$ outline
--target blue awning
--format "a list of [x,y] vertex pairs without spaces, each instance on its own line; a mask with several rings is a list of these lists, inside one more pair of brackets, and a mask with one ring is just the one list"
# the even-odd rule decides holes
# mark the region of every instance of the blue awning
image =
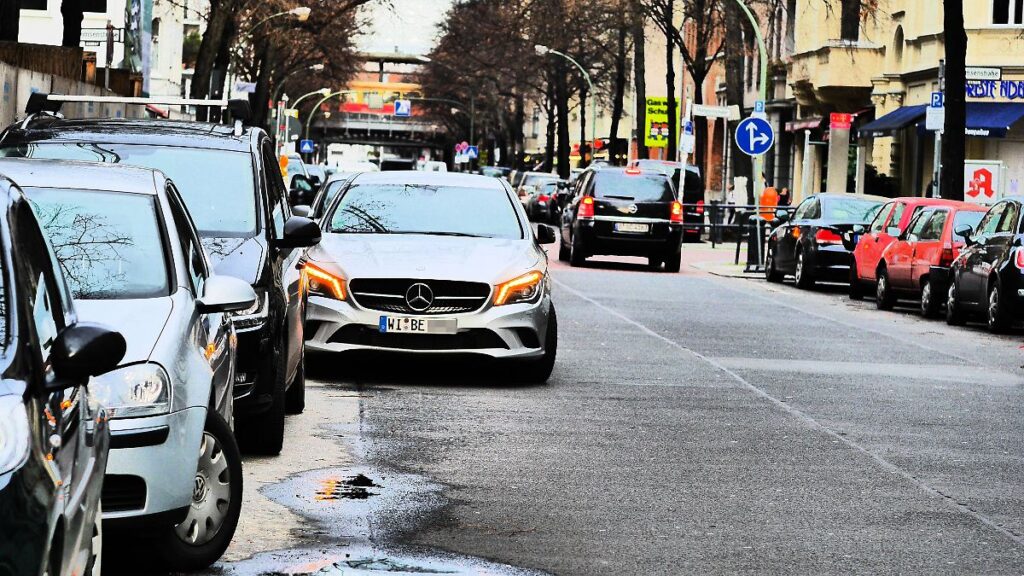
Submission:
[[[967,102],[966,107],[966,127],[965,134],[970,137],[993,138],[1004,138],[1012,126],[1024,117],[1024,103]],[[924,121],[917,124],[918,134],[924,136],[927,132]]]
[[868,137],[873,138],[878,137],[891,136],[896,132],[921,120],[926,115],[926,105],[915,105],[902,107],[861,127],[857,133],[862,137]]

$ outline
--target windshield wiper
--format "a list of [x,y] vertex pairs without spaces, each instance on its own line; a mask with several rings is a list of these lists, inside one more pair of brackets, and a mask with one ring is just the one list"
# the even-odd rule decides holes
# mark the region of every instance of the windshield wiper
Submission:
[[447,236],[458,237],[483,238],[490,238],[490,236],[458,232],[432,231],[392,231],[391,234],[421,235]]

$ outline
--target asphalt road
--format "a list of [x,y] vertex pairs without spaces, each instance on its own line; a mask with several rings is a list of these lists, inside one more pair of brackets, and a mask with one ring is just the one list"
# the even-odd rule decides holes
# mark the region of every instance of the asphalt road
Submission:
[[[320,363],[307,414],[289,421],[289,442],[281,459],[247,460],[247,481],[274,466],[243,513],[242,543],[214,573],[412,574],[431,570],[465,574],[551,573],[567,575],[917,573],[1024,574],[1024,381],[1019,334],[1001,337],[920,319],[909,311],[876,312],[872,302],[854,303],[835,287],[808,293],[756,281],[717,277],[684,265],[683,274],[649,273],[634,260],[622,259],[575,270],[553,262],[561,345],[555,372],[547,386],[517,386],[501,382],[500,369],[486,364],[343,357]],[[268,506],[287,518],[288,529],[275,528]],[[325,448],[310,455],[310,441],[345,453],[334,457]]]

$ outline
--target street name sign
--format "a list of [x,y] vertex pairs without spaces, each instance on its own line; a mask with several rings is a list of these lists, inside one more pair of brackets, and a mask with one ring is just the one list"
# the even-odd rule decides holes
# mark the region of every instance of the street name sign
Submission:
[[773,147],[775,140],[775,133],[770,123],[765,119],[752,116],[740,122],[735,132],[735,140],[737,145],[742,152],[750,156],[760,156],[765,154]]
[[989,80],[995,80],[997,81],[1002,79],[1002,68],[982,67],[967,67],[965,71],[966,73],[966,80],[970,81]]
[[711,118],[721,118],[732,119],[732,107],[724,106],[715,106],[699,104],[695,104],[693,107],[693,115],[696,116]]
[[396,100],[394,103],[394,117],[410,117],[412,114],[412,104],[410,100]]

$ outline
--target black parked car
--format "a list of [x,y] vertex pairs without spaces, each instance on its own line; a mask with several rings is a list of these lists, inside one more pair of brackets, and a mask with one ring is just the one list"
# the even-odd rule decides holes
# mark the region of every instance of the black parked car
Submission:
[[661,172],[602,167],[587,169],[579,179],[562,213],[559,259],[570,262],[572,266],[581,266],[587,258],[594,255],[619,255],[647,257],[651,268],[658,269],[664,263],[666,271],[676,272],[680,271],[683,221],[682,208],[669,177]]
[[130,164],[161,170],[176,183],[199,232],[205,249],[216,273],[245,279],[252,284],[259,298],[252,309],[238,313],[234,320],[239,342],[235,384],[235,417],[239,446],[251,452],[276,455],[282,449],[285,413],[300,413],[304,407],[304,321],[306,302],[297,265],[302,249],[320,242],[320,227],[306,217],[292,215],[273,140],[261,128],[178,121],[124,119],[63,120],[30,105],[28,120],[12,125],[0,137],[0,156],[69,159]]
[[850,248],[844,243],[843,235],[854,230],[858,226],[866,227],[874,218],[881,207],[889,199],[867,195],[837,194],[823,193],[807,197],[800,203],[790,220],[786,210],[779,210],[776,214],[777,226],[768,238],[766,249],[765,275],[769,282],[780,282],[786,274],[794,274],[797,287],[805,289],[813,287],[816,281],[848,282],[852,256]]
[[704,183],[699,168],[688,165],[685,186],[680,187],[680,163],[661,160],[640,159],[631,161],[628,166],[635,169],[658,171],[671,177],[683,206],[684,242],[700,242],[703,230],[702,225],[705,219],[705,192]]
[[94,324],[78,323],[69,292],[60,268],[27,200],[10,180],[0,177],[0,319],[0,526],[0,574],[99,576],[101,551],[101,493],[110,439],[108,417],[86,387],[90,377],[109,371],[120,362],[127,348],[122,335]]
[[963,324],[968,314],[975,313],[985,315],[990,330],[994,332],[1004,331],[1021,318],[1024,308],[1024,205],[1024,197],[1012,197],[1003,200],[991,207],[974,230],[966,224],[958,227],[953,231],[966,239],[966,244],[951,267],[947,303],[947,322],[953,325]]

